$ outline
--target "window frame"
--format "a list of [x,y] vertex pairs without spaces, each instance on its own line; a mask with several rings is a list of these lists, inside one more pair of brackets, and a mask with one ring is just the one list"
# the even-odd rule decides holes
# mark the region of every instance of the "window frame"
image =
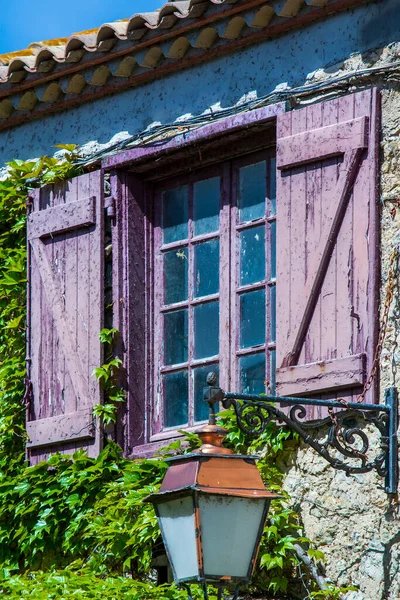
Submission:
[[[192,156],[199,161],[207,155],[207,148],[211,148],[208,156],[214,156],[213,163],[218,162],[219,149],[236,137],[240,140],[254,131],[262,138],[264,132],[276,131],[276,117],[286,111],[284,102],[234,115],[176,137],[162,145],[140,147],[106,158],[102,164],[103,173],[109,172],[111,181],[111,196],[114,200],[114,206],[111,210],[111,230],[113,250],[113,324],[119,331],[115,351],[123,360],[121,382],[127,393],[127,402],[121,409],[114,437],[123,447],[128,457],[151,456],[170,439],[176,438],[179,434],[175,431],[168,432],[159,439],[152,437],[149,416],[154,390],[153,373],[149,365],[149,355],[153,342],[153,332],[148,319],[153,312],[149,291],[154,285],[153,258],[144,251],[153,244],[153,234],[151,226],[152,196],[155,185],[183,154]],[[134,265],[131,256],[143,256],[143,263]],[[270,134],[265,133],[266,143]],[[248,153],[252,150],[250,141]],[[132,230],[140,234],[133,235]]]

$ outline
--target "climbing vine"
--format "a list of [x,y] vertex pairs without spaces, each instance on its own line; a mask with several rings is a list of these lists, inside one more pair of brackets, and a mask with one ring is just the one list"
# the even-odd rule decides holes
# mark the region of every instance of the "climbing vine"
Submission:
[[[62,146],[63,156],[59,159],[44,157],[37,161],[14,161],[9,163],[6,175],[0,182],[0,594],[10,598],[27,597],[36,600],[55,599],[64,597],[125,600],[183,600],[185,593],[173,586],[156,587],[151,556],[160,550],[160,534],[152,506],[142,502],[145,496],[157,490],[166,470],[165,456],[189,451],[199,440],[191,433],[185,441],[177,440],[162,452],[157,460],[126,460],[119,447],[110,441],[97,459],[90,458],[81,450],[70,456],[55,454],[46,461],[31,467],[24,460],[26,394],[25,389],[25,335],[26,257],[25,227],[28,198],[33,188],[79,175],[76,146]],[[291,509],[281,488],[283,474],[279,466],[286,455],[294,450],[297,443],[290,433],[271,423],[266,432],[254,442],[248,439],[238,430],[232,413],[226,410],[219,420],[229,431],[228,442],[236,452],[260,454],[259,469],[269,489],[282,492],[283,497],[274,503],[262,540],[259,560],[249,594],[299,598],[335,599],[344,591],[328,585],[321,590],[295,550],[299,546],[313,564],[323,560],[323,554],[304,536],[298,515]],[[106,362],[93,373],[102,383],[106,399],[104,404],[95,408],[96,414],[106,423],[115,422],[118,404],[125,399],[117,381],[120,360],[106,350]],[[100,332],[100,339],[110,351],[117,331],[110,329]],[[195,586],[192,591],[195,599],[200,598]]]
[[118,330],[114,328],[109,329],[105,328],[100,331],[99,336],[100,340],[104,345],[105,358],[106,362],[99,367],[94,369],[92,376],[95,376],[99,381],[102,387],[104,394],[104,403],[95,405],[93,412],[105,425],[116,423],[119,404],[125,402],[126,396],[122,387],[118,385],[118,374],[123,361],[118,357],[114,355],[113,348],[114,342],[118,334]]

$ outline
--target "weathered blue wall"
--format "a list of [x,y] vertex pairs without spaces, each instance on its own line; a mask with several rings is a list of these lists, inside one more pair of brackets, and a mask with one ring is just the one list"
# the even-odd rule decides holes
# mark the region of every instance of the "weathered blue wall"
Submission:
[[212,106],[228,107],[235,104],[248,94],[259,97],[268,94],[278,85],[286,82],[292,87],[303,83],[308,73],[321,68],[327,68],[355,53],[383,47],[392,42],[400,40],[400,21],[399,0],[378,0],[354,10],[345,12],[330,18],[325,22],[316,23],[296,32],[290,32],[275,40],[271,40],[199,66],[124,92],[85,104],[80,107],[31,122],[0,133],[0,165],[14,158],[27,159],[54,152],[53,145],[59,143],[77,143],[83,146],[92,142],[93,150],[99,144],[107,144],[117,134],[127,131],[130,135],[140,132],[154,122],[169,123],[186,114],[200,114]]

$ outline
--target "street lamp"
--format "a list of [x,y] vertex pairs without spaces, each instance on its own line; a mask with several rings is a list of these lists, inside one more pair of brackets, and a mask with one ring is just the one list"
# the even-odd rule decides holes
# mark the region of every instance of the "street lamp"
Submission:
[[[167,459],[169,466],[159,492],[146,498],[154,505],[175,582],[184,586],[190,583],[200,583],[207,599],[207,583],[218,586],[220,598],[224,587],[230,583],[236,584],[234,598],[237,598],[239,584],[250,582],[266,517],[272,499],[279,497],[265,489],[255,463],[257,457],[237,455],[222,445],[228,431],[216,425],[215,406],[222,404],[225,409],[233,408],[239,428],[246,434],[259,435],[264,432],[271,421],[287,426],[296,433],[334,468],[344,471],[347,475],[374,472],[385,479],[385,489],[388,494],[396,494],[398,485],[398,396],[396,387],[385,388],[385,404],[366,404],[344,401],[256,395],[226,392],[216,386],[216,374],[209,373],[203,399],[210,405],[209,423],[196,432],[203,444],[195,453]],[[369,432],[358,426],[357,419],[375,428],[380,436],[380,448],[370,457]],[[305,422],[307,406],[324,407],[329,410],[330,417],[311,423]],[[325,441],[320,441],[320,428],[331,422]],[[346,408],[336,413],[332,410]]]
[[207,582],[221,588],[232,582],[236,586],[235,597],[239,584],[250,582],[256,560],[261,537],[271,500],[280,497],[266,490],[255,462],[258,457],[237,455],[222,445],[227,431],[215,424],[215,405],[220,400],[218,395],[211,398],[209,424],[196,431],[203,445],[193,453],[168,459],[169,466],[159,492],[148,497],[148,501],[154,505],[175,583],[182,585],[196,583],[202,586],[207,599]]

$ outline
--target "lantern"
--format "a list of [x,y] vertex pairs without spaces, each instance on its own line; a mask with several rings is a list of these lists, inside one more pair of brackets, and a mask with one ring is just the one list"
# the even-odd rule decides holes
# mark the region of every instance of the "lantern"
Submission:
[[255,462],[257,457],[237,455],[221,445],[227,432],[214,424],[209,424],[197,432],[203,443],[197,452],[168,459],[169,466],[159,492],[149,497],[148,501],[154,504],[164,543],[176,584],[193,583],[223,585],[230,583],[248,583],[251,578],[263,529],[271,499],[278,497],[265,489]]

